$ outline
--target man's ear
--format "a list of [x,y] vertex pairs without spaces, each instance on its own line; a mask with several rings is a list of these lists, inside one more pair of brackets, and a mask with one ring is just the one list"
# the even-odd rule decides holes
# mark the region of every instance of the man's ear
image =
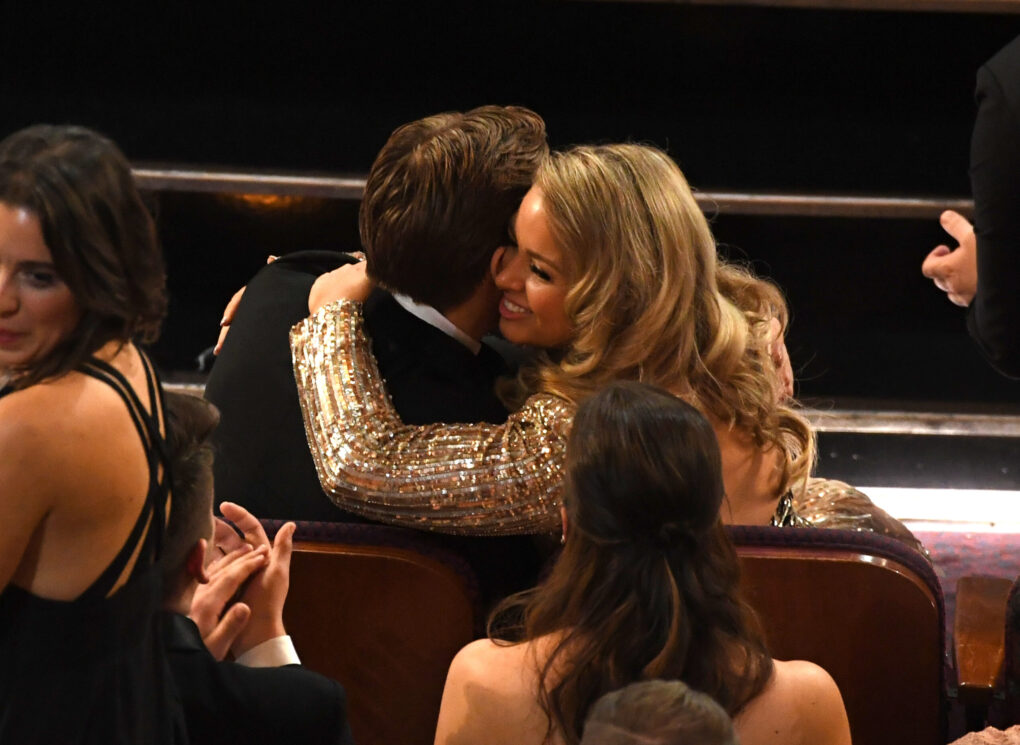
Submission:
[[195,543],[189,552],[186,559],[185,566],[189,577],[201,584],[205,584],[210,580],[205,570],[205,561],[208,541],[202,538]]

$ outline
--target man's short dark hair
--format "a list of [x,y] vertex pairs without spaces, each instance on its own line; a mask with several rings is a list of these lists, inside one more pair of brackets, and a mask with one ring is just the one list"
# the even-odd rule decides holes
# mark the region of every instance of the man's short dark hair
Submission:
[[214,453],[210,438],[219,421],[219,412],[211,403],[197,396],[167,392],[166,397],[166,424],[172,486],[171,502],[161,558],[165,594],[172,595],[178,587],[187,556],[198,540],[209,537],[213,495],[213,482],[212,469]]
[[548,153],[544,121],[536,113],[521,107],[484,106],[464,113],[454,112],[439,114],[404,125],[393,132],[370,169],[359,215],[361,240],[367,256],[369,274],[383,286],[443,312],[465,301],[485,276],[494,250],[508,240],[508,223],[529,188],[538,165]]
[[693,690],[681,681],[652,680],[635,683],[603,696],[591,707],[580,745],[737,745],[731,718],[719,704],[707,695]]

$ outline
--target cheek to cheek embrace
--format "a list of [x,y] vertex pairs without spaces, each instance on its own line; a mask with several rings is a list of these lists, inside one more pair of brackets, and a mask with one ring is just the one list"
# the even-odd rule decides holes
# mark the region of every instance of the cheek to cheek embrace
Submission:
[[552,238],[540,191],[534,187],[525,197],[513,224],[513,238],[517,244],[499,249],[494,257],[492,269],[496,287],[503,292],[500,302],[500,329],[505,338],[513,343],[548,348],[562,347],[568,344],[573,335],[573,327],[566,315],[564,304],[569,285],[564,270],[564,259],[560,247]]

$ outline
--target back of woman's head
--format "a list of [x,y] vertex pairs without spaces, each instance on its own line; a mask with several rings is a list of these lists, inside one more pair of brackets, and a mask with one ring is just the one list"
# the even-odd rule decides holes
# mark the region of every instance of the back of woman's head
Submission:
[[616,382],[582,404],[575,417],[569,439],[567,461],[566,505],[569,529],[600,547],[624,547],[632,544],[654,548],[686,547],[702,539],[717,522],[724,491],[719,450],[712,427],[697,410],[664,390],[638,382]]
[[522,617],[522,637],[529,640],[553,634],[551,652],[541,663],[540,697],[553,729],[561,731],[569,742],[577,742],[588,709],[598,696],[639,679],[677,678],[714,697],[733,714],[764,687],[772,668],[753,616],[738,594],[738,562],[718,517],[723,491],[719,451],[711,425],[694,408],[665,391],[637,382],[617,382],[580,405],[567,447],[566,546],[547,580],[533,592],[499,608],[490,632],[497,635],[499,618]]
[[641,380],[680,394],[705,413],[750,432],[758,446],[779,446],[786,454],[781,481],[783,489],[806,477],[814,454],[811,430],[797,414],[777,404],[778,376],[767,352],[771,317],[786,321],[786,306],[777,288],[717,259],[715,240],[680,168],[665,153],[646,145],[583,146],[549,157],[538,170],[535,186],[541,190],[551,232],[562,251],[571,283],[564,306],[576,330],[571,346],[556,363],[544,366],[530,385],[578,403],[615,380]]
[[81,127],[40,125],[19,131],[0,142],[0,202],[29,210],[39,221],[44,241],[51,254],[57,272],[69,288],[83,316],[72,336],[18,377],[19,386],[68,372],[110,340],[154,342],[166,311],[165,271],[154,224],[136,188],[127,160],[113,142],[90,130]]

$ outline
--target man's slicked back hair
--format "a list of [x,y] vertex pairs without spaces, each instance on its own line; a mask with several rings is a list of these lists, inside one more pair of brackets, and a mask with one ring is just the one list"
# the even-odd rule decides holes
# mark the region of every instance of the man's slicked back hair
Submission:
[[521,107],[484,106],[465,112],[447,112],[406,124],[393,132],[369,172],[359,217],[361,241],[367,256],[369,275],[383,286],[444,312],[467,300],[488,271],[493,251],[508,240],[507,226],[529,188],[538,165],[548,153],[544,121],[536,113]]

